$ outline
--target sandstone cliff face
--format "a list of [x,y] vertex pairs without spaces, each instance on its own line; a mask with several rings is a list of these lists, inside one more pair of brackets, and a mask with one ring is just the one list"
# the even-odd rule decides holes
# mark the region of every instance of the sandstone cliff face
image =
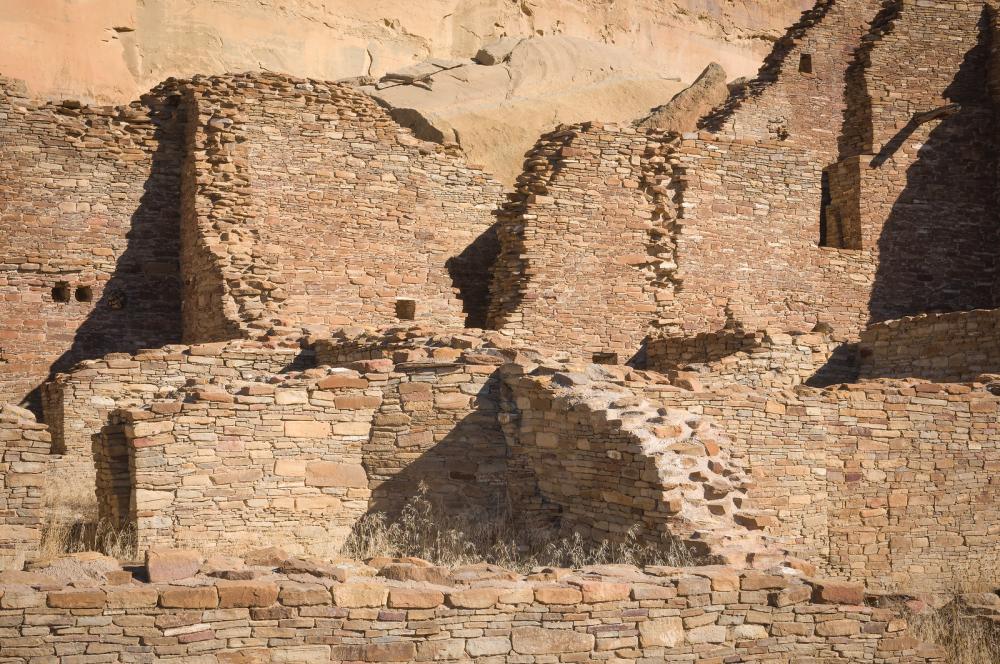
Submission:
[[566,36],[624,49],[638,62],[689,82],[713,59],[734,77],[754,72],[776,38],[810,2],[798,0],[425,0],[416,5],[398,0],[45,0],[4,0],[0,22],[5,47],[0,50],[0,73],[27,80],[33,95],[101,102],[122,102],[133,99],[166,77],[263,69],[326,79],[381,73],[433,57],[472,58],[480,47],[505,36]]

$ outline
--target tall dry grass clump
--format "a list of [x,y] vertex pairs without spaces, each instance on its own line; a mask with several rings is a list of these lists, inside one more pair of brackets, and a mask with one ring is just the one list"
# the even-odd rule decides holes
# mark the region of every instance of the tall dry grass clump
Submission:
[[499,508],[491,512],[471,512],[455,513],[444,508],[431,497],[426,486],[422,484],[417,493],[406,503],[398,517],[391,520],[383,513],[369,514],[358,521],[341,551],[343,556],[359,559],[412,556],[422,558],[438,565],[449,566],[486,562],[520,572],[543,566],[574,567],[599,564],[615,564],[689,566],[697,563],[689,550],[679,543],[652,544],[640,540],[638,527],[634,527],[619,541],[588,542],[578,532],[565,537],[553,529],[525,530],[517,527],[510,508]]
[[97,551],[122,560],[135,559],[137,546],[134,527],[120,525],[99,519],[93,485],[72,474],[56,472],[47,490],[45,498],[45,518],[43,522],[39,556],[40,560],[49,560],[64,554],[88,551]]
[[1000,662],[1000,628],[985,618],[965,613],[957,601],[952,601],[938,610],[912,616],[910,622],[914,636],[924,642],[940,646],[946,651],[948,664],[991,664]]

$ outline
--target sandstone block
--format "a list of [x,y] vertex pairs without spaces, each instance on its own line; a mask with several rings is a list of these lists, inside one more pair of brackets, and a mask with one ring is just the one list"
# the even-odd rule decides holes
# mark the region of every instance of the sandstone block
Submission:
[[689,630],[686,635],[688,642],[692,644],[717,643],[721,643],[725,642],[727,634],[727,627],[719,625],[706,625]]
[[111,609],[144,608],[156,606],[158,600],[159,594],[156,588],[144,587],[134,587],[126,586],[126,587],[111,589],[107,590],[106,603],[107,607]]
[[347,464],[332,462],[317,462],[309,462],[306,467],[306,484],[310,486],[325,487],[343,487],[364,488],[368,486],[367,474],[363,466],[359,464]]
[[534,593],[535,597],[535,601],[544,604],[565,605],[576,604],[582,601],[583,596],[581,591],[571,587],[565,586],[542,586],[535,589]]
[[195,575],[203,563],[203,559],[200,553],[194,550],[184,549],[153,548],[146,551],[145,562],[148,578],[151,583],[160,583],[188,578]]
[[74,589],[52,592],[47,595],[47,605],[54,608],[66,608],[70,609],[85,608],[97,609],[104,608],[106,599],[104,591],[97,589]]
[[394,588],[389,591],[389,597],[388,606],[393,608],[414,609],[424,609],[433,608],[441,605],[444,600],[444,596],[441,592],[434,590],[399,588]]
[[849,636],[860,633],[861,629],[860,624],[857,620],[847,619],[838,619],[817,623],[816,628],[816,634],[820,636],[834,637],[839,636]]
[[327,664],[331,658],[331,647],[327,645],[309,645],[311,646],[281,647],[269,649],[270,660],[271,664]]
[[638,625],[640,641],[643,647],[676,647],[684,642],[685,634],[682,618],[676,617],[665,617],[642,622]]
[[218,593],[215,587],[210,586],[200,587],[180,587],[172,586],[162,590],[160,594],[160,605],[165,608],[179,608],[202,609],[217,608],[219,600]]
[[390,590],[385,586],[364,584],[351,584],[334,585],[332,592],[334,602],[337,606],[349,608],[366,607],[380,607],[385,605]]
[[864,604],[865,593],[863,584],[846,582],[834,580],[825,580],[814,583],[813,600],[819,603],[832,604],[859,605]]
[[501,655],[505,655],[510,652],[512,646],[510,638],[505,636],[499,636],[495,637],[479,637],[466,640],[465,649],[469,656],[474,658]]
[[295,438],[325,438],[331,436],[331,427],[329,422],[321,421],[295,421],[284,421],[284,432],[286,437]]
[[512,649],[516,652],[523,655],[540,655],[590,652],[593,648],[595,641],[594,635],[567,629],[542,628],[525,626],[514,628],[511,636]]
[[473,588],[470,589],[452,592],[448,594],[447,599],[449,605],[455,608],[461,608],[478,609],[493,607],[499,600],[500,590],[495,588]]
[[219,596],[219,608],[246,607],[262,607],[269,606],[277,600],[279,590],[276,584],[263,581],[219,581],[216,585]]

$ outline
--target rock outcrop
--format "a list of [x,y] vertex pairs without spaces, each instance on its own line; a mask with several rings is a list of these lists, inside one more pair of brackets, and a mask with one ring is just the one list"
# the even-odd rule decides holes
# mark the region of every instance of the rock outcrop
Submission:
[[649,115],[637,122],[637,127],[656,129],[679,133],[693,130],[700,118],[725,101],[729,93],[725,70],[718,64],[712,61],[698,77],[693,84],[675,95],[669,103],[654,108]]
[[[276,3],[241,0],[98,0],[82,4],[61,0],[40,4],[26,0],[9,0],[0,19],[0,33],[6,37],[0,60],[1,73],[26,81],[33,97],[119,103],[134,99],[167,77],[249,71],[271,71],[326,80],[376,76],[434,59],[460,60],[469,65],[439,81],[433,96],[416,89],[385,91],[382,95],[405,126],[428,124],[445,136],[457,132],[471,157],[511,185],[533,138],[558,123],[595,119],[628,121],[669,100],[682,86],[675,79],[689,82],[713,59],[734,75],[752,74],[783,29],[809,4],[800,0],[775,0],[765,3],[684,0],[667,8],[652,0],[627,0],[613,4],[592,0],[430,0],[415,11],[398,0],[376,3],[300,0]],[[515,49],[508,63],[496,69],[472,66],[473,57],[484,65],[499,64],[514,45],[529,37],[536,38]]]

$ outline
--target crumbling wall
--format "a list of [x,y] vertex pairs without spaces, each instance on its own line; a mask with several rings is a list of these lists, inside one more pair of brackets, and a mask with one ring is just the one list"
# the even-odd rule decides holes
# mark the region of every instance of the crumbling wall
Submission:
[[525,162],[526,171],[518,180],[516,194],[503,212],[499,229],[501,248],[491,287],[489,326],[534,345],[564,349],[589,361],[595,354],[612,353],[623,363],[635,354],[649,329],[658,325],[658,302],[672,297],[670,221],[672,212],[665,167],[668,138],[614,125],[587,123],[560,128],[542,137]]
[[[380,571],[356,565],[329,566],[303,561],[275,559],[270,566],[248,567],[232,564],[217,570],[222,578],[203,574],[166,583],[101,583],[88,587],[55,587],[37,579],[6,587],[1,603],[8,626],[0,638],[5,657],[18,664],[40,656],[64,664],[77,660],[82,647],[101,656],[194,662],[231,662],[259,659],[274,662],[404,662],[436,660],[533,664],[560,661],[598,661],[608,657],[654,661],[711,657],[723,660],[751,660],[768,651],[792,662],[820,661],[841,664],[944,664],[942,649],[920,642],[909,632],[905,618],[896,610],[871,606],[860,589],[782,574],[711,567],[637,569],[627,566],[556,570],[525,576],[482,566],[432,570],[442,578],[439,585],[366,576]],[[39,631],[38,622],[60,627]]]
[[757,390],[734,388],[699,393],[650,387],[663,404],[714,418],[732,440],[732,456],[750,468],[755,479],[749,503],[763,515],[758,522],[799,555],[808,558],[832,574],[855,578],[876,587],[945,591],[961,579],[991,587],[997,584],[998,555],[986,534],[998,528],[995,506],[1000,490],[994,475],[1000,459],[994,444],[1000,425],[1000,399],[976,385],[889,381],[871,381],[829,389]]
[[977,310],[940,314],[926,314],[873,324],[862,333],[860,347],[860,371],[863,378],[904,378],[911,377],[943,382],[971,381],[983,374],[1000,373],[1000,310]]
[[647,368],[665,374],[672,380],[695,380],[705,388],[736,384],[752,387],[792,387],[802,384],[828,384],[836,382],[848,382],[856,377],[855,354],[852,349],[825,333],[779,332],[774,330],[750,332],[738,329],[686,336],[655,336],[646,341]]
[[32,414],[15,406],[0,406],[0,570],[21,568],[25,560],[37,554],[41,538],[44,515],[44,492],[51,459],[49,455],[50,441],[46,426],[36,422]]
[[39,396],[36,389],[52,371],[65,371],[79,360],[180,341],[177,219],[181,121],[168,90],[160,89],[127,107],[82,107],[73,101],[59,104],[30,101],[15,81],[0,78],[0,256],[0,401],[27,402],[37,411]]
[[[221,293],[211,280],[189,283],[185,319],[190,341],[230,334],[234,325],[249,335],[266,329],[276,316],[300,324],[382,324],[411,319],[459,327],[470,317],[481,325],[493,244],[492,213],[499,201],[501,185],[438,146],[417,141],[368,97],[345,86],[279,76],[240,75],[192,79],[185,93],[200,126],[192,131],[192,192],[196,199],[185,211],[185,225],[197,231],[185,237],[184,259],[193,266],[210,265],[224,280]],[[213,317],[217,324],[200,328],[196,321],[203,306],[223,309]]]
[[748,485],[744,469],[730,460],[727,439],[711,422],[685,411],[661,408],[632,393],[623,383],[622,372],[583,365],[556,372],[541,370],[523,376],[519,366],[509,365],[507,383],[512,393],[504,423],[509,443],[511,500],[526,523],[550,523],[568,534],[580,534],[585,540],[619,542],[629,537],[666,546],[681,543],[697,555],[718,557],[743,566],[766,549],[766,543],[741,524]]

